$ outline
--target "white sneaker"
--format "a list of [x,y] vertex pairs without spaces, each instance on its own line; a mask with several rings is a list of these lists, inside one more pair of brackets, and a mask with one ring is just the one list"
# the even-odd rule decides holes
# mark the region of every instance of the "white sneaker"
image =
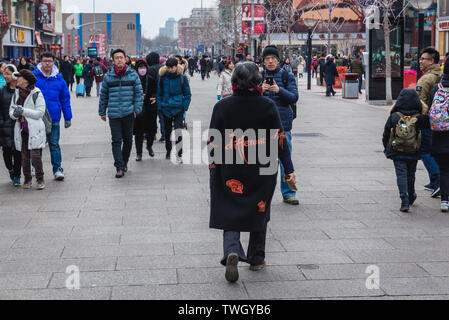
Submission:
[[55,180],[59,181],[63,181],[64,179],[64,175],[61,171],[57,171],[59,172],[56,172],[54,176],[55,178]]
[[445,201],[442,201],[441,204],[441,211],[447,213],[445,212],[449,212],[449,202]]
[[183,160],[182,157],[176,156],[176,164],[181,165],[179,164],[183,164]]
[[35,169],[33,165],[31,169],[32,176],[35,176]]

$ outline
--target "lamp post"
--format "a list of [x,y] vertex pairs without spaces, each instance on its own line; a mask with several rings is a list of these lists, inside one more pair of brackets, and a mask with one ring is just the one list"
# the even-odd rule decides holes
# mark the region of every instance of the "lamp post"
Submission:
[[308,54],[307,57],[307,64],[308,82],[307,86],[308,90],[311,90],[311,85],[312,73],[311,69],[312,63],[312,30],[316,23],[316,19],[309,19],[305,18],[307,19],[303,19],[304,24],[308,27],[307,49]]
[[[422,49],[423,51],[424,43],[423,45],[424,39],[424,14],[423,10],[427,9],[432,5],[433,1],[434,0],[409,0],[410,5],[415,9],[419,11],[418,35],[418,65],[419,63],[420,56]],[[419,67],[418,74],[418,81],[421,76],[422,76],[422,72],[420,68]]]

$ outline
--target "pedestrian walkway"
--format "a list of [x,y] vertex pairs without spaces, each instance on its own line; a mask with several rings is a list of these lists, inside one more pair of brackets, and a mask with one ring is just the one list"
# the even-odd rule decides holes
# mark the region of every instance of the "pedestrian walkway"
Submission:
[[[449,216],[440,213],[439,201],[431,198],[424,188],[428,181],[421,163],[417,175],[418,201],[409,214],[399,213],[400,204],[392,162],[384,158],[381,138],[387,114],[386,110],[344,100],[324,97],[321,93],[306,93],[302,86],[293,133],[293,159],[297,172],[300,207],[291,207],[283,204],[279,190],[275,195],[267,242],[267,269],[257,273],[249,272],[247,265],[241,265],[239,282],[229,285],[224,278],[224,268],[219,265],[222,253],[222,232],[209,229],[209,174],[207,165],[190,165],[176,166],[165,160],[164,144],[155,144],[156,157],[152,159],[145,153],[143,162],[136,164],[134,148],[128,173],[122,181],[115,178],[109,128],[98,116],[98,98],[73,98],[73,127],[63,131],[61,140],[66,182],[52,181],[48,148],[44,152],[44,168],[46,175],[47,189],[43,191],[14,189],[10,184],[6,169],[0,171],[0,299],[284,299],[373,298],[377,299],[420,298],[449,298]],[[202,82],[197,74],[191,82],[193,98],[187,118],[191,130],[191,120],[202,121],[203,130],[207,128],[216,98],[215,92],[216,78]],[[66,285],[73,277],[65,272],[70,265],[80,269],[80,290],[67,290]],[[368,279],[367,266],[373,266],[370,270],[379,271],[380,288],[376,289]]]

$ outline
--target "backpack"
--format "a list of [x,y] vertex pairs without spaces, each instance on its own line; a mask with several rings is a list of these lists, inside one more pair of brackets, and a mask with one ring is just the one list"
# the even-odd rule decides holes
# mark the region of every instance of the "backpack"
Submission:
[[[282,81],[285,89],[287,89],[288,83],[289,72],[288,72],[284,70],[282,72]],[[294,103],[290,105],[293,111],[293,119],[296,119],[297,117],[297,103]]]
[[102,65],[97,65],[95,68],[95,76],[98,77],[103,77],[104,75],[103,70],[101,66]]
[[[51,133],[52,129],[52,120],[47,108],[46,106],[45,111],[45,112],[42,119],[44,123],[45,127],[46,134],[48,135]],[[40,93],[39,92],[35,92],[32,97],[34,103],[35,105],[38,98]],[[15,102],[16,100],[16,94],[14,93],[13,101]]]
[[86,76],[87,78],[91,78],[92,76],[92,69],[91,68],[87,68],[86,71]]
[[390,145],[395,152],[410,154],[414,154],[418,153],[421,149],[421,132],[416,126],[418,120],[417,116],[420,114],[416,114],[412,116],[404,116],[402,113],[398,112],[396,114],[400,116],[400,118],[396,127],[391,129],[390,141]]
[[449,131],[449,119],[448,108],[449,90],[448,88],[444,88],[441,82],[438,87],[439,89],[436,93],[430,110],[429,115],[431,126],[431,130],[439,132],[445,132]]

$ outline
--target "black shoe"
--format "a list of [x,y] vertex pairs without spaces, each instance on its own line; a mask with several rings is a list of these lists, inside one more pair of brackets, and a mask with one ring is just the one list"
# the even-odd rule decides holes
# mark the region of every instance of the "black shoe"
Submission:
[[438,186],[431,183],[427,184],[429,185],[424,186],[424,188],[426,191],[430,191],[433,192],[436,188]]
[[124,173],[127,173],[128,172],[128,168],[129,167],[125,166],[124,171]]
[[142,155],[140,154],[138,154],[136,158],[137,163],[138,162],[141,162],[142,160]]
[[336,92],[332,92],[332,95],[335,96],[336,94]]
[[159,141],[162,143],[163,142],[165,142],[165,138],[161,137]]
[[236,253],[232,253],[228,255],[226,263],[226,270],[225,277],[228,282],[234,283],[238,281],[239,277],[238,268],[239,257]]
[[440,197],[441,193],[440,186],[437,186],[433,192],[431,196],[432,198],[436,198]]
[[266,265],[265,261],[260,264],[256,265],[252,265],[248,268],[252,271],[260,271],[264,269]]
[[417,196],[415,193],[413,196],[409,198],[409,203],[410,207],[413,206],[417,198]]
[[409,206],[402,206],[400,210],[400,211],[406,213],[407,211],[408,213],[410,209]]
[[153,158],[155,155],[155,154],[152,148],[151,148],[147,151],[149,151],[149,156]]
[[285,203],[290,205],[297,206],[299,205],[299,201],[292,197],[292,198],[285,199],[283,200],[284,202]]
[[170,153],[167,153],[166,156],[166,160],[171,160],[171,157]]
[[359,91],[359,94],[363,94],[362,91]]
[[122,170],[118,170],[116,176],[114,176],[118,179],[123,178],[125,176],[125,172]]

